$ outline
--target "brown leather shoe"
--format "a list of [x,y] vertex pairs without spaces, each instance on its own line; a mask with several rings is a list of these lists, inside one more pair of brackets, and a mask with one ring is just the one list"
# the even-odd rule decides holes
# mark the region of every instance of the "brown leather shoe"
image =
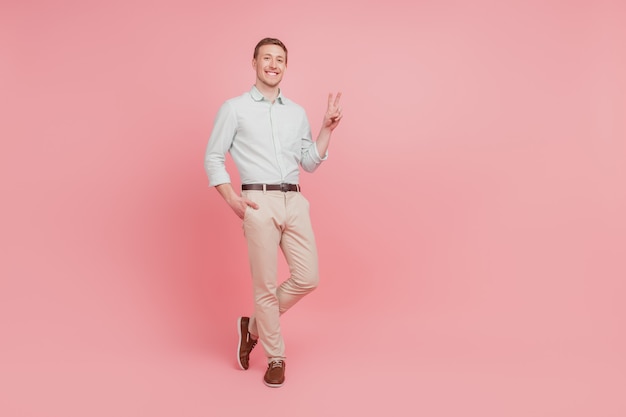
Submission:
[[268,368],[264,376],[264,382],[266,386],[273,387],[281,387],[285,380],[285,369],[286,365],[283,360],[273,360],[268,364]]
[[248,330],[249,321],[249,317],[239,317],[238,322],[238,332],[239,336],[238,351],[238,355],[237,357],[238,363],[241,369],[246,370],[249,368],[249,357],[251,352],[257,343],[258,339],[252,339],[251,335]]

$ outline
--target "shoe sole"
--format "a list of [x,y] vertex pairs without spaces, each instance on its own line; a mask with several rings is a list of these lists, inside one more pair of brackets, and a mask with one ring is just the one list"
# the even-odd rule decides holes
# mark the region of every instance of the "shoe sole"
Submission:
[[246,370],[246,369],[241,362],[241,360],[239,355],[240,349],[241,351],[242,339],[243,335],[241,329],[241,325],[242,317],[239,317],[237,321],[238,324],[237,329],[238,327],[238,332],[239,340],[237,350],[237,362],[239,366],[242,370]]
[[269,383],[265,380],[263,381],[266,386],[273,388],[277,388],[281,387],[284,383],[285,382],[278,384]]

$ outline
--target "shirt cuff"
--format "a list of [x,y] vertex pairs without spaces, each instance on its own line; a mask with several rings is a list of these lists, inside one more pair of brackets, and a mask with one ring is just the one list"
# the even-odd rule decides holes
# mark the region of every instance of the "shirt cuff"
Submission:
[[230,178],[228,174],[224,174],[226,175],[219,175],[211,176],[210,178],[209,185],[210,187],[214,187],[225,183],[229,183],[231,182]]

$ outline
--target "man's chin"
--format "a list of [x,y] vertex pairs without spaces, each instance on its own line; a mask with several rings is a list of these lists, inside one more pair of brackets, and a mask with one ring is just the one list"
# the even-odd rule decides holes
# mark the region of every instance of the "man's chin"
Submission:
[[264,80],[264,84],[268,85],[266,86],[274,87],[278,86],[281,81],[281,79],[275,79],[267,80],[268,79]]

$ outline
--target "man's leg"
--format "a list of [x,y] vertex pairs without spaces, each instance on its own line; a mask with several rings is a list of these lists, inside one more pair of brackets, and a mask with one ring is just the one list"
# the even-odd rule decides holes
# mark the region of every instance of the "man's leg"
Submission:
[[248,207],[244,218],[243,227],[247,242],[252,279],[255,308],[255,312],[250,321],[249,330],[252,335],[258,335],[262,346],[269,359],[284,359],[285,355],[284,343],[280,330],[280,323],[279,319],[280,311],[277,293],[277,257],[282,231],[282,220],[284,216],[284,206],[283,193],[279,192],[245,191],[245,196],[259,205],[258,211]]
[[[298,302],[302,298],[316,288],[319,281],[317,249],[309,213],[309,204],[302,194],[293,192],[285,194],[286,218],[286,224],[281,236],[280,245],[290,271],[290,277],[280,285],[276,292],[278,300],[280,314],[285,312]],[[254,335],[258,334],[255,317],[251,317],[249,331]]]
[[287,205],[286,220],[280,244],[290,271],[290,277],[280,285],[277,291],[277,295],[279,302],[279,310],[281,314],[285,312],[306,295],[315,289],[319,283],[318,258],[316,244],[310,217],[309,204],[305,197],[300,193],[287,193],[286,199]]

